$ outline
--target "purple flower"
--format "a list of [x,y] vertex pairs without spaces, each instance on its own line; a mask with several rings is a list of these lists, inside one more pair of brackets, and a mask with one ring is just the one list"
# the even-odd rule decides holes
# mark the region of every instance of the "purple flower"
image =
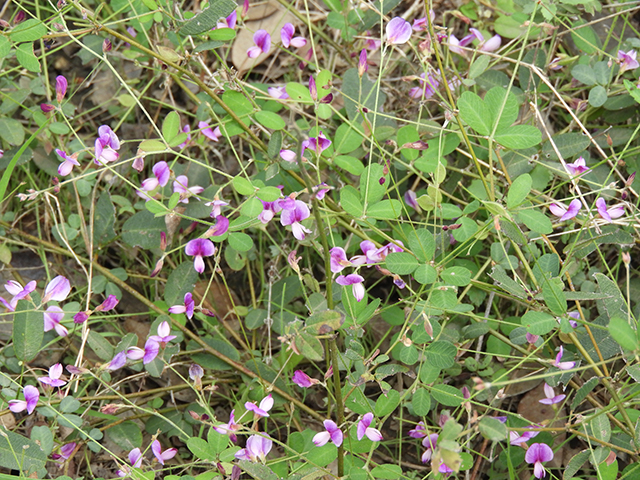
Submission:
[[554,458],[554,454],[552,450],[548,445],[540,443],[533,443],[528,449],[525,455],[525,461],[528,463],[534,464],[534,474],[536,478],[540,479],[545,476],[545,470],[542,463],[550,461]]
[[552,387],[545,383],[544,387],[544,391],[546,398],[539,400],[539,403],[547,405],[551,405],[556,404],[560,402],[567,396],[563,394],[555,395],[554,389]]
[[234,29],[237,23],[237,12],[235,9],[229,16],[224,19],[219,20],[215,28],[229,28]]
[[320,200],[324,200],[323,199],[327,192],[331,190],[333,188],[328,186],[325,182],[323,182],[319,184],[315,186],[314,186],[312,190],[315,194],[316,199]]
[[412,28],[410,23],[400,17],[396,17],[389,21],[386,27],[386,41],[390,44],[401,45],[406,43],[410,39],[412,32]]
[[571,175],[576,176],[574,175],[579,175],[585,172],[590,170],[590,168],[586,166],[586,162],[581,155],[575,162],[566,164],[567,169]]
[[213,131],[210,126],[207,122],[201,121],[198,124],[198,128],[201,129],[201,133],[211,140],[218,143],[222,135],[218,125]]
[[230,438],[234,443],[237,442],[237,437],[235,431],[239,430],[242,427],[236,423],[234,415],[234,410],[232,410],[230,414],[230,418],[228,423],[212,427],[215,431],[223,435],[227,435],[228,434]]
[[311,231],[302,225],[300,222],[306,219],[310,216],[310,212],[308,206],[303,202],[299,200],[295,200],[293,208],[283,208],[280,221],[283,226],[291,225],[294,237],[299,240],[304,240],[305,237],[305,233],[311,233]]
[[268,411],[274,406],[274,402],[271,393],[261,400],[259,406],[252,402],[245,402],[245,408],[250,411],[254,412],[254,414],[260,417],[269,417]]
[[282,149],[279,153],[280,157],[285,161],[292,163],[296,162],[296,154],[294,151],[286,149]]
[[422,444],[426,449],[421,458],[422,463],[426,463],[430,461],[438,440],[439,434],[430,434],[424,438]]
[[194,256],[194,268],[199,273],[203,273],[205,265],[203,257],[213,256],[216,252],[216,248],[211,240],[204,238],[189,240],[185,247],[185,253],[190,256]]
[[163,348],[169,342],[177,337],[174,335],[170,335],[171,331],[171,328],[168,321],[163,321],[158,325],[157,330],[157,335],[153,335],[149,337],[149,339],[160,344]]
[[493,52],[499,49],[501,45],[501,35],[495,35],[488,40],[483,42],[480,46],[479,50],[487,52]]
[[56,96],[58,103],[61,103],[65,96],[67,90],[68,84],[68,83],[65,77],[61,75],[60,75],[56,77]]
[[48,113],[54,110],[55,110],[56,107],[53,105],[44,103],[40,105],[40,107],[43,113]]
[[302,388],[308,388],[316,384],[320,383],[320,381],[316,379],[313,379],[307,375],[307,374],[300,370],[296,370],[293,375],[292,380],[295,384]]
[[305,38],[301,37],[297,37],[293,38],[295,31],[295,27],[290,23],[286,23],[281,30],[281,40],[284,47],[287,48],[291,45],[296,48],[300,48],[306,45],[307,42]]
[[52,453],[51,456],[53,460],[62,460],[60,461],[68,460],[74,451],[77,445],[75,441],[64,445],[60,447],[59,453]]
[[179,175],[173,183],[173,189],[174,193],[180,193],[180,203],[189,203],[189,197],[193,195],[197,195],[203,192],[204,188],[199,186],[195,186],[191,187],[188,186],[188,178],[184,175]]
[[357,429],[357,436],[358,440],[362,440],[362,438],[366,435],[369,440],[374,441],[380,441],[383,439],[382,435],[379,430],[375,429],[370,426],[372,422],[373,418],[373,413],[369,412],[364,415],[362,419],[358,422]]
[[207,206],[211,206],[212,210],[209,217],[214,218],[220,216],[222,207],[230,205],[228,203],[219,199],[216,194],[216,196],[213,201],[204,204]]
[[154,440],[151,445],[151,449],[154,455],[160,464],[164,465],[165,461],[172,459],[177,453],[177,448],[169,448],[163,452],[160,442],[158,440]]
[[94,150],[95,158],[94,162],[98,165],[102,163],[106,164],[115,161],[120,157],[117,151],[120,147],[120,142],[117,136],[108,125],[103,125],[98,128],[99,137],[95,141]]
[[60,321],[64,318],[64,311],[60,307],[56,306],[49,306],[45,312],[43,312],[44,320],[44,331],[47,332],[54,329],[59,336],[64,337],[68,335],[68,329],[62,325],[60,325]]
[[434,95],[436,91],[439,86],[439,80],[430,73],[427,78],[424,72],[423,72],[418,79],[420,87],[415,87],[410,89],[409,96],[412,98],[420,98],[429,99]]
[[539,338],[539,335],[530,334],[528,331],[526,334],[526,339],[529,344],[534,345],[535,345]]
[[64,301],[70,293],[71,286],[69,281],[66,277],[62,276],[57,276],[50,282],[45,289],[45,294],[42,300],[42,303],[46,303],[51,300],[59,302]]
[[229,220],[225,216],[219,215],[215,218],[216,224],[208,229],[204,236],[206,237],[217,236],[221,236],[228,232],[229,224]]
[[619,218],[625,214],[625,210],[623,205],[615,205],[609,208],[608,209],[604,199],[600,197],[596,200],[596,204],[597,210],[600,216],[608,223],[612,223],[613,219]]
[[359,56],[358,71],[359,76],[361,77],[368,71],[368,67],[367,54],[366,49],[362,49]]
[[579,312],[575,311],[571,312],[568,312],[568,316],[574,319],[575,320],[569,320],[571,327],[575,328],[579,325],[578,324],[576,320],[580,320],[580,316]]
[[254,58],[258,57],[262,53],[268,53],[271,47],[271,38],[269,33],[265,29],[260,29],[254,34],[253,38],[255,45],[251,47],[247,50],[247,54],[249,58]]
[[314,102],[318,99],[316,82],[315,81],[314,77],[311,75],[309,78],[308,86],[310,95],[312,99]]
[[[160,161],[155,164],[152,168],[154,176],[146,179],[142,182],[141,189],[145,192],[153,191],[160,186],[162,187],[166,186],[169,180],[171,175],[171,171],[166,161]],[[150,198],[145,195],[146,199]]]
[[192,294],[189,292],[184,295],[184,305],[176,305],[172,306],[168,309],[169,313],[176,314],[185,313],[190,320],[193,316],[195,303],[193,299]]
[[202,378],[204,374],[204,370],[203,369],[200,365],[194,363],[190,365],[189,372],[189,376],[191,380],[196,381],[196,382]]
[[404,200],[406,204],[415,210],[418,211],[420,208],[417,202],[417,195],[414,190],[407,190],[404,195]]
[[119,369],[123,367],[126,363],[127,357],[127,351],[122,351],[117,353],[114,357],[109,363],[106,368],[110,371],[114,371]]
[[350,274],[346,276],[342,275],[336,278],[336,283],[343,286],[352,285],[352,291],[355,298],[359,303],[363,299],[366,292],[363,284],[364,278],[357,274]]
[[280,87],[269,87],[267,90],[269,95],[274,98],[277,99],[282,99],[280,100],[288,99],[290,98],[284,86]]
[[60,379],[63,372],[63,368],[60,363],[56,363],[50,367],[49,372],[49,376],[45,377],[39,377],[38,380],[42,383],[48,385],[52,387],[59,387],[64,385],[68,382]]
[[235,453],[235,458],[241,460],[247,460],[255,463],[258,461],[265,462],[266,456],[271,450],[273,443],[269,436],[266,433],[261,435],[253,435],[249,437],[246,444],[246,448],[242,449]]
[[144,350],[137,347],[132,347],[128,349],[126,355],[129,359],[136,360],[143,359],[143,364],[147,364],[154,360],[157,356],[159,352],[160,346],[157,342],[149,338],[145,344]]
[[580,199],[573,199],[568,208],[564,204],[560,203],[554,203],[549,205],[549,208],[553,215],[560,217],[559,220],[564,221],[576,217],[582,206]]
[[119,302],[116,296],[112,294],[110,294],[95,310],[96,312],[107,311],[114,309],[118,304]]
[[11,311],[15,311],[15,308],[19,300],[29,297],[29,294],[35,290],[36,286],[36,281],[31,281],[23,288],[21,284],[14,280],[10,280],[5,284],[5,288],[9,294],[11,294],[13,298],[7,303],[1,296],[0,299],[7,309]]
[[[128,453],[128,458],[130,463],[133,468],[140,468],[142,463],[142,454],[139,448],[135,448]],[[116,472],[119,477],[125,477],[130,474],[131,468],[127,465],[123,465],[123,467]]]
[[187,139],[182,143],[177,146],[180,148],[184,148],[187,146],[191,139],[190,131],[190,127],[187,123],[182,129],[182,132],[187,134]]
[[302,141],[302,150],[301,155],[304,155],[305,150],[308,149],[320,154],[331,145],[332,142],[324,136],[324,134],[321,129],[317,137],[311,137],[306,140]]
[[517,432],[511,431],[509,432],[510,436],[510,444],[515,446],[524,443],[538,435],[539,431],[529,430],[524,432],[520,436]]
[[577,362],[573,361],[562,362],[563,350],[563,346],[560,346],[558,353],[556,356],[555,361],[553,364],[556,367],[561,370],[568,370],[574,368],[576,363]]
[[408,435],[413,438],[423,438],[427,436],[427,430],[425,425],[424,422],[420,421],[416,426],[416,427],[408,432]]
[[324,420],[323,424],[326,430],[324,432],[320,432],[315,435],[312,440],[315,445],[319,447],[323,446],[331,441],[338,447],[342,445],[343,441],[343,433],[334,421],[330,420]]
[[23,388],[23,393],[25,400],[9,400],[9,408],[12,412],[17,413],[24,411],[26,409],[28,414],[32,414],[35,409],[39,400],[40,394],[38,390],[35,386],[28,385]]
[[61,176],[66,176],[70,174],[74,166],[81,166],[77,159],[78,154],[69,155],[61,149],[55,149],[56,154],[60,156],[64,161],[59,165],[58,170],[58,174]]
[[74,323],[79,324],[81,324],[87,321],[90,315],[91,311],[80,311],[73,317],[74,321]]
[[339,247],[335,247],[330,250],[330,260],[331,270],[333,273],[337,273],[341,272],[344,268],[352,265],[350,261],[347,259],[346,254],[343,248]]
[[627,70],[634,70],[640,66],[637,60],[637,52],[634,50],[630,50],[626,53],[619,49],[617,57],[620,62],[621,60],[619,73],[620,74]]
[[278,213],[282,209],[279,201],[270,202],[266,202],[261,200],[263,204],[263,210],[258,216],[258,218],[263,224],[267,224],[271,220],[272,220],[276,213]]

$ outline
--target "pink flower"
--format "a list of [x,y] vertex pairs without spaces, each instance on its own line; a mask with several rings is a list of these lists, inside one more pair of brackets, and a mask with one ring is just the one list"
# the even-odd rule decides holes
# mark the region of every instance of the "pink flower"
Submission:
[[232,410],[230,414],[230,418],[228,423],[212,427],[215,431],[223,435],[229,435],[230,438],[234,443],[237,442],[237,437],[235,431],[239,430],[242,427],[236,423],[234,415],[234,410]]
[[236,27],[237,21],[237,12],[235,9],[226,19],[222,19],[218,21],[216,27],[214,28],[229,28],[233,29]]
[[323,200],[323,199],[327,192],[331,190],[333,188],[328,186],[325,182],[323,182],[313,187],[312,190],[318,200]]
[[300,48],[306,45],[307,42],[305,38],[301,37],[293,37],[295,31],[295,27],[290,23],[286,23],[281,30],[281,39],[282,43],[285,48],[292,46],[296,48]]
[[545,475],[545,470],[543,464],[541,463],[550,461],[554,458],[554,454],[552,450],[548,445],[540,443],[533,443],[528,449],[525,455],[525,461],[528,463],[534,464],[534,476],[539,479],[543,478]]
[[271,393],[261,400],[259,406],[252,402],[246,402],[245,407],[248,411],[252,411],[256,415],[260,417],[269,417],[268,411],[273,407],[274,403]]
[[61,103],[65,96],[67,90],[68,84],[68,83],[65,77],[61,75],[60,75],[56,77],[56,96],[58,103]]
[[118,305],[119,301],[115,295],[111,294],[97,307],[96,306],[95,312],[99,312],[112,310],[113,309]]
[[331,441],[338,447],[342,445],[343,441],[343,433],[334,421],[330,420],[324,420],[323,425],[324,423],[325,430],[324,432],[320,432],[315,435],[312,440],[315,445],[319,447],[323,446]]
[[94,162],[98,165],[102,163],[106,164],[115,161],[120,157],[117,151],[120,147],[120,142],[117,136],[108,125],[103,125],[98,128],[99,137],[95,141],[94,150],[95,158]]
[[77,445],[75,441],[64,445],[60,447],[59,453],[52,453],[51,456],[53,460],[62,460],[60,461],[68,460],[74,451]]
[[263,211],[258,215],[258,219],[264,224],[266,224],[271,220],[272,220],[276,213],[280,212],[282,209],[279,201],[270,202],[266,202],[261,200],[263,204]]
[[417,195],[414,190],[407,190],[404,195],[404,200],[406,204],[415,210],[418,211],[420,208],[417,202]]
[[53,105],[44,103],[40,105],[40,107],[43,113],[48,113],[54,110],[55,110],[56,107]]
[[51,300],[59,302],[64,301],[67,297],[70,292],[71,287],[69,281],[66,277],[62,276],[57,276],[50,282],[45,289],[45,294],[42,300],[42,303],[46,303]]
[[493,52],[499,49],[501,45],[501,35],[495,35],[488,40],[481,43],[479,50],[487,52]]
[[406,43],[410,39],[412,32],[412,28],[410,23],[400,17],[396,17],[389,21],[386,27],[386,41],[390,44],[401,45]]
[[68,382],[60,379],[63,372],[63,367],[59,362],[50,367],[49,372],[49,376],[45,377],[39,377],[38,380],[42,383],[48,385],[52,387],[59,387],[64,385]]
[[0,300],[9,311],[15,311],[18,301],[29,297],[29,294],[35,290],[36,286],[36,281],[31,281],[23,288],[21,284],[14,280],[10,280],[5,284],[5,288],[9,294],[13,297],[8,303],[2,298],[0,296]]
[[90,311],[80,311],[73,317],[74,321],[74,323],[79,324],[81,324],[87,321],[89,317],[92,312]]
[[191,187],[188,186],[188,179],[186,175],[181,175],[176,178],[173,184],[173,189],[174,193],[180,193],[180,203],[189,203],[189,197],[193,195],[197,195],[203,192],[204,188],[199,186],[195,186]]
[[255,58],[264,52],[264,54],[268,53],[271,47],[271,38],[269,33],[265,29],[260,29],[254,34],[253,38],[255,45],[251,47],[247,50],[247,54],[249,58]]
[[418,79],[420,87],[412,87],[408,95],[412,98],[420,98],[429,99],[434,95],[436,91],[439,86],[439,82],[436,77],[430,74],[426,77],[425,73],[423,72]]
[[315,80],[312,74],[309,78],[308,86],[310,95],[313,101],[316,102],[318,98],[317,92],[317,88]]
[[218,199],[217,194],[213,201],[204,204],[207,206],[211,206],[212,208],[210,215],[211,218],[214,218],[220,215],[221,215],[221,208],[230,205],[226,202]]
[[126,355],[128,359],[136,360],[143,359],[143,364],[147,364],[154,360],[157,356],[159,352],[160,346],[157,342],[149,338],[146,342],[143,350],[137,347],[132,347],[128,349]]
[[556,367],[561,370],[567,370],[571,369],[575,367],[576,363],[577,362],[573,361],[562,362],[563,350],[563,346],[560,346],[558,353],[553,364]]
[[510,444],[515,446],[524,443],[538,435],[538,431],[529,430],[524,432],[520,436],[517,432],[511,431],[510,434]]
[[280,87],[269,87],[267,90],[269,95],[274,98],[277,99],[282,99],[280,100],[288,99],[290,98],[284,86]]
[[[160,161],[155,164],[152,168],[154,176],[146,179],[141,183],[141,188],[144,192],[148,192],[152,191],[161,186],[162,187],[166,186],[169,180],[171,175],[171,171],[166,161]],[[148,201],[149,197],[145,195]]]
[[216,222],[213,227],[210,227],[207,231],[204,236],[206,237],[217,236],[221,236],[228,232],[229,224],[229,220],[225,216],[219,215],[215,218]]
[[187,136],[186,140],[182,143],[177,146],[180,148],[184,148],[187,146],[191,139],[190,131],[190,127],[187,123],[182,129],[182,132],[187,134]]
[[555,216],[560,217],[559,221],[564,221],[576,217],[582,206],[580,199],[574,199],[570,204],[568,208],[562,203],[554,203],[549,205],[549,209]]
[[311,137],[306,140],[302,141],[302,150],[301,155],[304,155],[304,151],[307,149],[311,150],[320,154],[331,145],[332,142],[324,136],[324,134],[321,129],[317,137]]
[[368,70],[368,66],[367,55],[366,49],[362,49],[360,53],[358,67],[358,73],[361,78]]
[[342,247],[335,247],[330,250],[330,260],[331,270],[333,273],[337,273],[341,272],[344,268],[353,265],[348,259],[347,261],[346,253]]
[[279,153],[280,157],[285,161],[292,163],[296,162],[296,154],[294,151],[286,149],[282,149]]
[[189,240],[185,247],[185,253],[190,256],[194,256],[194,268],[199,273],[203,273],[205,265],[203,257],[213,256],[216,252],[216,248],[211,240],[203,238]]
[[571,175],[575,176],[590,170],[590,168],[586,166],[586,163],[583,157],[579,157],[575,162],[566,164],[568,170]]
[[165,461],[172,459],[177,453],[177,448],[169,448],[163,452],[160,442],[158,440],[154,440],[151,445],[151,449],[154,455],[160,464],[164,465]]
[[575,328],[579,325],[578,324],[576,320],[580,320],[580,316],[579,312],[575,311],[571,312],[568,312],[568,316],[574,319],[575,320],[569,320],[571,327]]
[[157,330],[157,335],[153,335],[149,337],[149,339],[160,344],[164,348],[167,343],[177,337],[174,335],[170,335],[171,331],[171,328],[168,321],[163,321],[158,325]]
[[123,367],[126,363],[127,357],[127,351],[122,351],[117,353],[114,357],[109,363],[106,368],[110,371],[114,371],[119,369]]
[[207,122],[201,121],[198,124],[198,128],[201,129],[201,133],[211,140],[218,143],[222,135],[218,125],[213,131],[210,126]]
[[44,320],[44,331],[46,332],[54,329],[59,336],[64,337],[68,335],[68,329],[62,325],[60,325],[60,321],[64,318],[64,311],[60,307],[56,306],[49,306],[45,312],[43,312]]
[[35,409],[39,400],[40,394],[38,390],[35,386],[28,385],[23,388],[23,393],[25,400],[9,400],[9,408],[12,412],[17,413],[27,410],[27,414],[31,414]]
[[63,162],[59,165],[58,170],[58,174],[62,176],[66,176],[70,174],[74,166],[81,166],[77,159],[78,154],[69,155],[61,149],[55,149],[56,154],[62,158]]
[[[129,462],[133,468],[140,468],[142,463],[142,454],[139,448],[134,448],[136,449],[131,450],[128,456]],[[124,466],[116,472],[119,477],[125,477],[129,475],[131,471],[130,467],[126,465],[122,465]]]
[[432,434],[427,436],[423,440],[422,445],[427,448],[423,454],[422,453],[421,459],[422,463],[426,463],[430,461],[438,440],[439,434]]
[[295,200],[293,208],[283,208],[280,221],[283,226],[291,225],[294,237],[299,240],[304,240],[305,236],[305,233],[311,233],[311,231],[302,225],[300,222],[304,220],[310,216],[310,212],[308,206],[303,202],[299,200]]
[[427,436],[427,430],[425,425],[423,421],[420,421],[413,430],[412,428],[408,433],[409,436],[413,438],[423,438]]
[[620,68],[619,72],[620,74],[627,70],[634,70],[640,66],[637,60],[637,52],[634,50],[630,50],[626,53],[620,49],[617,56],[619,61],[621,61]]
[[563,394],[555,395],[554,389],[552,387],[545,383],[544,387],[544,391],[546,398],[539,400],[539,403],[547,405],[551,405],[556,404],[560,402],[567,396]]
[[539,338],[539,335],[534,335],[527,332],[526,335],[526,339],[529,344],[534,345],[535,345]]
[[184,297],[184,305],[176,305],[172,306],[168,309],[169,313],[176,314],[185,313],[190,320],[193,316],[195,303],[190,292],[187,292]]
[[292,380],[295,384],[302,388],[308,388],[312,386],[320,383],[320,381],[316,379],[313,379],[307,375],[307,374],[300,370],[296,370],[293,375]]
[[597,210],[600,216],[608,223],[612,223],[613,219],[619,218],[623,216],[625,212],[624,205],[615,205],[609,208],[608,209],[604,199],[600,197],[596,200],[596,204]]
[[266,456],[272,448],[273,442],[267,434],[263,434],[261,435],[253,435],[248,438],[245,448],[235,453],[235,458],[241,460],[247,460],[255,463],[258,461],[265,462]]
[[357,436],[358,440],[362,440],[362,438],[366,435],[369,440],[374,441],[381,441],[383,437],[380,431],[374,428],[370,427],[373,419],[373,413],[369,412],[364,415],[362,419],[358,422],[357,429]]

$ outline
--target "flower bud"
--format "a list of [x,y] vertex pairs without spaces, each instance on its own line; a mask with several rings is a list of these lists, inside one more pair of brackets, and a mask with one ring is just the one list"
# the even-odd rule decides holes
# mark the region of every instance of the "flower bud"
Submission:
[[112,44],[110,40],[109,39],[105,39],[103,42],[102,47],[102,51],[105,53],[109,53],[112,49]]
[[361,78],[368,70],[367,56],[366,49],[362,49],[361,53],[360,54],[358,66],[358,73]]
[[68,84],[68,83],[65,77],[61,75],[60,75],[56,77],[56,96],[58,103],[61,103],[65,96],[67,90]]
[[49,104],[44,103],[40,105],[42,112],[47,113],[51,112],[51,111],[55,110],[55,106]]

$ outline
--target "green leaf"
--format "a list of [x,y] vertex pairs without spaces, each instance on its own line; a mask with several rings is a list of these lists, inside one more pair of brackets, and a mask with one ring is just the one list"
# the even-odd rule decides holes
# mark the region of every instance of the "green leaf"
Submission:
[[473,79],[477,77],[483,73],[488,67],[490,61],[490,57],[486,55],[482,55],[477,58],[470,67],[469,70],[468,78]]
[[210,447],[207,441],[197,437],[190,437],[187,442],[187,446],[190,451],[194,454],[195,458],[205,461],[213,461],[216,459],[216,455]]
[[291,101],[302,103],[312,104],[314,103],[310,95],[308,87],[296,82],[291,82],[286,85],[286,91],[289,96]]
[[30,18],[18,24],[10,31],[9,36],[12,42],[16,43],[27,42],[33,42],[40,39],[47,34],[47,28],[39,19]]
[[172,271],[167,280],[165,287],[164,299],[167,305],[171,306],[184,303],[184,297],[187,292],[192,292],[198,279],[198,273],[196,272],[192,261],[187,261],[182,263]]
[[370,473],[375,478],[387,480],[394,480],[399,479],[404,477],[402,469],[399,465],[393,464],[382,464],[373,468]]
[[236,1],[230,0],[212,0],[209,5],[209,7],[188,21],[179,29],[178,33],[182,35],[196,35],[210,31],[217,23],[220,18],[225,18],[231,14],[237,7]]
[[424,416],[428,414],[430,410],[431,406],[431,398],[428,391],[423,388],[418,388],[415,392],[412,397],[412,405],[414,412],[417,416]]
[[397,408],[400,403],[400,394],[396,389],[392,389],[387,392],[386,396],[383,394],[379,396],[376,402],[374,411],[377,417],[381,418],[393,412]]
[[364,169],[362,162],[357,158],[345,155],[338,155],[334,160],[334,164],[339,167],[347,171],[353,175],[360,176]]
[[357,190],[352,186],[348,185],[340,190],[340,206],[350,215],[355,218],[360,218],[363,216],[364,210],[363,206],[360,200],[360,196]]
[[471,280],[471,273],[469,269],[462,267],[457,266],[455,267],[451,267],[444,270],[439,274],[443,282],[450,285],[459,286],[465,286],[469,284]]
[[550,234],[553,230],[552,224],[548,217],[538,210],[530,209],[523,209],[518,212],[518,218],[523,223],[532,231],[541,234]]
[[148,139],[150,140],[145,140],[140,143],[138,147],[141,150],[146,153],[156,153],[165,151],[167,148],[165,144],[161,141],[156,139]]
[[33,52],[33,43],[24,43],[16,46],[16,57],[21,66],[31,72],[36,73],[40,73],[41,68],[38,59]]
[[608,98],[607,90],[603,87],[598,85],[592,88],[589,93],[588,98],[589,104],[593,107],[597,108],[605,104]]
[[507,435],[507,430],[506,425],[499,421],[498,419],[490,417],[483,417],[479,423],[478,427],[482,435],[487,439],[493,442],[497,442],[506,439]]
[[443,384],[437,384],[431,387],[431,394],[437,402],[445,406],[456,407],[460,406],[464,402],[464,398],[460,390],[452,386]]
[[407,275],[412,273],[419,265],[417,259],[412,255],[406,252],[393,252],[388,254],[385,260],[386,268],[393,273],[400,275]]
[[592,377],[581,386],[575,393],[574,398],[571,405],[571,410],[574,411],[582,404],[582,402],[587,396],[599,383],[598,377]]
[[521,246],[527,243],[527,240],[522,231],[518,226],[510,220],[500,216],[499,223],[500,227],[504,235],[517,244]]
[[611,437],[611,427],[609,419],[604,413],[602,409],[596,409],[596,410],[593,416],[586,420],[585,425],[588,425],[587,431],[591,431],[592,435],[597,439],[604,442],[608,442]]
[[486,114],[485,105],[482,99],[477,95],[469,91],[464,91],[458,100],[458,108],[462,119],[480,135],[489,135],[491,131],[491,118]]
[[571,36],[577,48],[589,55],[596,53],[601,47],[601,43],[597,33],[591,26],[589,26],[585,20],[581,19],[574,22],[571,29]]
[[43,472],[47,458],[44,452],[35,442],[9,430],[8,431],[3,425],[0,429],[0,467],[10,470],[18,471],[25,475],[37,472],[40,476],[45,477]]
[[233,178],[232,183],[234,188],[239,194],[248,196],[253,194],[255,192],[255,188],[249,180],[239,175]]
[[4,58],[10,53],[11,45],[10,41],[4,36],[0,36],[0,59]]
[[507,93],[507,89],[500,87],[492,87],[486,94],[484,98],[485,109],[482,113],[489,117],[491,131],[495,128],[496,134],[502,132],[510,127],[518,119],[519,106],[516,97],[511,92]]
[[255,463],[245,460],[240,460],[239,465],[243,470],[256,480],[278,480],[281,478],[273,472],[268,466],[259,463]]
[[325,335],[337,330],[341,327],[345,320],[344,314],[334,310],[324,310],[312,314],[305,322],[308,332],[317,335]]
[[630,81],[625,79],[624,84],[626,88],[629,93],[637,103],[640,103],[640,89],[637,88],[636,84]]
[[469,218],[465,216],[460,218],[457,222],[461,225],[458,229],[454,230],[452,234],[455,240],[459,242],[464,242],[474,236],[478,230],[478,226],[476,222]]
[[87,342],[89,346],[100,359],[106,362],[112,359],[114,354],[113,347],[102,335],[94,330],[91,330],[88,335]]
[[426,348],[425,353],[426,360],[431,364],[441,369],[449,368],[454,365],[457,352],[455,345],[448,341],[444,340],[438,340],[433,342]]
[[589,65],[581,64],[577,64],[572,68],[571,73],[573,78],[588,86],[595,85],[597,82],[596,75],[593,69]]
[[637,334],[632,328],[627,321],[619,317],[614,317],[610,319],[608,327],[610,333],[614,340],[622,347],[627,350],[634,351],[640,347]]
[[20,145],[24,142],[25,132],[24,128],[21,123],[17,120],[12,118],[0,117],[0,136],[8,143],[12,145]]
[[376,219],[389,220],[398,218],[402,212],[402,206],[401,202],[395,199],[384,199],[372,205],[370,205],[365,216]]
[[157,218],[151,213],[147,211],[141,211],[134,215],[125,222],[122,228],[122,238],[127,244],[133,247],[137,246],[146,249],[155,249],[160,247],[161,232],[166,231],[166,226],[163,218]]
[[233,232],[229,234],[229,244],[232,245],[235,250],[241,252],[248,252],[253,246],[253,241],[251,237],[243,232]]
[[432,266],[427,264],[422,264],[413,272],[413,276],[417,282],[423,284],[427,284],[434,283],[437,278],[437,273],[436,269]]
[[40,352],[44,336],[44,320],[42,312],[34,311],[31,302],[24,300],[19,300],[16,306],[13,322],[13,331],[12,336],[16,357],[23,362],[28,362],[34,359]]
[[254,116],[258,123],[266,128],[273,130],[283,130],[286,126],[286,124],[282,117],[276,113],[264,110],[262,110],[255,113]]
[[324,357],[324,348],[318,339],[314,336],[305,332],[301,332],[294,340],[295,346],[302,356],[312,361],[321,361]]
[[411,250],[421,262],[428,262],[432,260],[435,252],[435,242],[433,233],[424,228],[409,232],[408,237],[408,245]]
[[180,118],[178,113],[172,110],[165,118],[162,124],[162,133],[164,140],[168,143],[177,136],[180,131]]
[[209,36],[212,41],[228,42],[232,40],[236,37],[236,33],[234,29],[228,28],[217,28],[210,32]]
[[360,132],[347,123],[343,123],[338,128],[335,135],[334,146],[336,153],[341,154],[345,154],[350,153],[357,149],[362,143],[364,138],[361,132]]
[[111,200],[109,192],[106,189],[100,196],[96,203],[95,212],[93,234],[94,241],[96,245],[104,245],[117,236],[114,230],[116,209]]
[[129,451],[135,448],[142,448],[143,436],[140,427],[132,421],[126,421],[121,423],[107,429],[106,433],[110,440],[124,450]]
[[361,123],[363,114],[362,112],[364,106],[371,112],[376,112],[386,102],[387,96],[382,90],[378,88],[378,83],[371,80],[366,76],[360,77],[356,68],[353,68],[346,71],[343,76],[342,91],[344,102],[348,117],[352,121],[358,120]]
[[626,318],[627,316],[627,304],[617,284],[607,276],[601,273],[596,273],[594,276],[601,292],[607,297],[600,303],[598,303],[598,309],[601,313],[605,313],[608,318],[611,319],[615,317]]
[[40,426],[34,426],[31,431],[30,439],[40,445],[40,447],[47,456],[51,454],[54,445],[53,436],[51,429],[48,425],[44,425]]
[[507,208],[512,209],[522,204],[531,191],[532,181],[530,174],[524,174],[517,177],[509,188],[507,199]]
[[207,437],[210,449],[215,453],[218,454],[222,453],[227,447],[229,443],[229,436],[219,433],[212,428],[210,428],[208,432]]
[[254,108],[250,101],[243,93],[233,90],[227,90],[222,94],[222,99],[225,104],[239,116],[247,115],[254,112]]
[[529,333],[533,335],[544,335],[550,332],[559,325],[558,324],[554,317],[544,312],[530,310],[522,317],[521,322],[522,326],[526,328]]
[[516,149],[524,149],[536,146],[542,142],[542,136],[540,130],[534,126],[528,125],[514,125],[496,133],[495,137],[495,141],[507,148]]
[[384,177],[383,172],[384,168],[381,164],[372,164],[366,167],[360,177],[360,197],[365,205],[369,205],[377,203],[384,197],[386,190],[385,186],[380,184],[380,179]]
[[[415,142],[421,139],[416,128],[412,125],[408,125],[399,129],[397,135],[397,143],[399,147],[401,147],[406,144]],[[401,148],[401,153],[408,161],[412,161],[418,158],[420,154],[418,150],[410,148]]]
[[556,315],[564,315],[567,311],[567,301],[563,291],[563,284],[561,278],[556,277],[549,280],[545,280],[543,285],[542,292],[545,303],[551,312]]

